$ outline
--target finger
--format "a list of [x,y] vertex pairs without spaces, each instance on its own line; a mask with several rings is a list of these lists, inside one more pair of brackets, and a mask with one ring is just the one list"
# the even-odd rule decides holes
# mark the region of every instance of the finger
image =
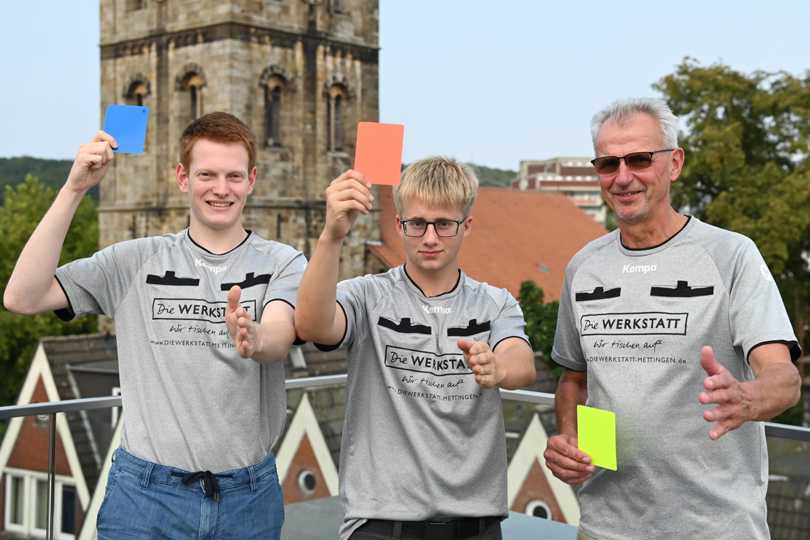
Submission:
[[733,410],[729,407],[717,407],[703,412],[703,416],[706,421],[711,422],[723,422],[729,419],[733,416]]
[[711,376],[719,374],[725,368],[717,361],[712,348],[709,346],[704,346],[701,350],[701,365],[708,375]]
[[729,371],[724,368],[723,367],[720,373],[704,379],[704,388],[708,390],[713,390],[730,387],[737,381]]
[[721,389],[710,392],[702,392],[699,397],[700,404],[721,404],[733,402],[733,396],[727,389]]
[[552,462],[546,461],[547,466],[557,478],[558,478],[569,484],[578,484],[583,482],[591,476],[592,472],[584,472],[574,471],[563,468]]
[[334,180],[327,189],[328,192],[335,192],[353,188],[369,195],[371,195],[370,188],[370,184],[364,180],[353,175],[341,177]]
[[583,463],[588,464],[592,461],[589,456],[577,448],[577,443],[575,439],[568,439],[560,436],[549,439],[548,447],[553,451],[568,458]]
[[547,461],[556,465],[559,469],[567,471],[570,473],[585,474],[592,472],[594,469],[593,465],[571,458],[552,449],[547,449],[544,455],[545,455]]
[[234,312],[241,306],[239,305],[241,294],[241,288],[237,285],[233,285],[229,291],[227,299],[228,303],[227,307],[229,311]]
[[473,345],[475,343],[469,340],[460,339],[457,341],[457,345],[465,354],[469,354],[470,349]]
[[730,426],[722,423],[717,423],[712,426],[709,432],[710,439],[714,440],[718,439],[730,431]]
[[107,133],[102,130],[98,130],[93,140],[95,142],[105,142],[114,148],[118,148],[118,144],[113,136]]
[[371,209],[373,205],[371,195],[355,188],[345,189],[331,193],[329,198],[330,202],[334,203],[353,200],[363,203],[367,208]]

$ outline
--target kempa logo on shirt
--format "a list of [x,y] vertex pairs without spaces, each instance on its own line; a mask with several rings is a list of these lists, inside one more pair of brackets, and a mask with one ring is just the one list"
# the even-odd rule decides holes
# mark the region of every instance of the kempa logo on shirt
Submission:
[[622,269],[622,274],[631,273],[641,273],[645,274],[649,272],[653,272],[657,271],[657,265],[653,264],[649,265],[635,264],[625,264]]
[[223,272],[228,268],[225,266],[220,266],[212,265],[206,262],[202,259],[194,258],[194,262],[196,267],[202,267],[216,274]]
[[686,335],[687,329],[688,313],[645,312],[637,313],[621,313],[582,315],[581,320],[581,335],[585,336],[606,335]]
[[[227,305],[225,301],[210,302],[205,300],[198,299],[154,298],[152,305],[152,320],[171,320],[202,321],[217,324],[223,323]],[[256,321],[256,300],[246,300],[240,302],[252,320]]]
[[433,352],[416,350],[387,345],[385,352],[385,365],[391,368],[430,374],[437,376],[460,375],[473,374],[464,361],[463,353],[454,353],[438,354]]
[[452,308],[445,307],[439,306],[431,306],[423,305],[422,307],[423,311],[427,314],[452,314]]

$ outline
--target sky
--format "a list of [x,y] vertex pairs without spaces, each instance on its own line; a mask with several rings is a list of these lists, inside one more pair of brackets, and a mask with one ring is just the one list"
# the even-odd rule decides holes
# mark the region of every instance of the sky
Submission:
[[[651,85],[672,71],[688,55],[704,65],[720,62],[742,72],[784,70],[803,77],[810,68],[810,1],[792,0],[768,3],[757,0],[683,0],[679,2],[499,0],[380,0],[380,121],[405,123],[405,162],[440,153],[484,165],[517,170],[520,160],[592,154],[589,132],[590,117],[613,100],[624,97],[657,96]],[[89,139],[100,125],[98,0],[30,0],[4,3],[0,27],[0,105],[4,114],[0,136],[0,157],[25,156],[72,159],[79,145]]]

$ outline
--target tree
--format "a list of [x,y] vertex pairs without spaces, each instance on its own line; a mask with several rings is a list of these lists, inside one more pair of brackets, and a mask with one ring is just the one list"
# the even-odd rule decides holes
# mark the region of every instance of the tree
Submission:
[[526,323],[526,332],[533,350],[541,352],[553,375],[558,378],[561,369],[551,359],[551,352],[553,344],[559,306],[559,302],[544,303],[544,291],[532,281],[525,281],[520,284],[519,301]]
[[807,333],[810,314],[810,168],[810,71],[801,79],[784,72],[771,73],[759,71],[746,75],[723,65],[700,66],[694,59],[685,58],[674,73],[663,78],[654,87],[663,93],[673,112],[685,122],[687,132],[680,138],[686,151],[686,162],[681,178],[673,185],[673,203],[707,222],[747,235],[756,242],[776,280],[800,342],[806,347],[810,344]]
[[[0,404],[12,404],[16,399],[39,339],[44,336],[78,334],[96,331],[96,322],[94,318],[85,318],[65,324],[52,314],[43,314],[31,317],[12,314],[5,310],[0,310],[0,391]],[[4,291],[19,253],[55,197],[55,190],[46,186],[35,177],[29,176],[15,187],[6,186],[3,205],[0,209],[0,255],[0,282]],[[60,263],[90,255],[96,250],[98,243],[98,225],[96,203],[87,196],[80,204],[63,246]]]

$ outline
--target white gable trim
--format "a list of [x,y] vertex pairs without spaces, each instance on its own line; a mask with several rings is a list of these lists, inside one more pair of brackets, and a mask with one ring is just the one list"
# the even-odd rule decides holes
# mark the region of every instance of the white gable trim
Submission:
[[97,485],[89,506],[86,512],[84,521],[80,532],[76,539],[81,540],[96,540],[97,527],[96,527],[98,514],[106,492],[108,478],[112,460],[112,456],[115,451],[120,445],[123,422],[119,420],[115,430],[102,467]]
[[537,415],[535,413],[509,465],[507,473],[508,497],[508,506],[511,507],[534,463],[538,462],[545,477],[549,484],[566,521],[571,525],[578,526],[580,518],[580,509],[573,490],[571,486],[561,481],[547,468],[543,454],[547,443],[548,437]]
[[[60,397],[43,347],[41,341],[37,348],[27,374],[17,402],[18,406],[30,404],[38,381],[42,380],[49,401],[59,401]],[[75,482],[82,510],[86,509],[90,499],[89,493],[66,418],[64,414],[56,414],[56,431],[61,441],[66,454],[70,471]],[[0,471],[5,469],[11,454],[15,446],[25,417],[15,417],[11,421],[6,435],[0,448]]]
[[336,468],[308,398],[308,393],[304,393],[298,408],[291,422],[286,435],[277,453],[276,460],[280,483],[283,484],[295,454],[298,449],[305,434],[307,435],[312,447],[317,461],[324,476],[330,495],[334,496],[338,494],[338,477]]

